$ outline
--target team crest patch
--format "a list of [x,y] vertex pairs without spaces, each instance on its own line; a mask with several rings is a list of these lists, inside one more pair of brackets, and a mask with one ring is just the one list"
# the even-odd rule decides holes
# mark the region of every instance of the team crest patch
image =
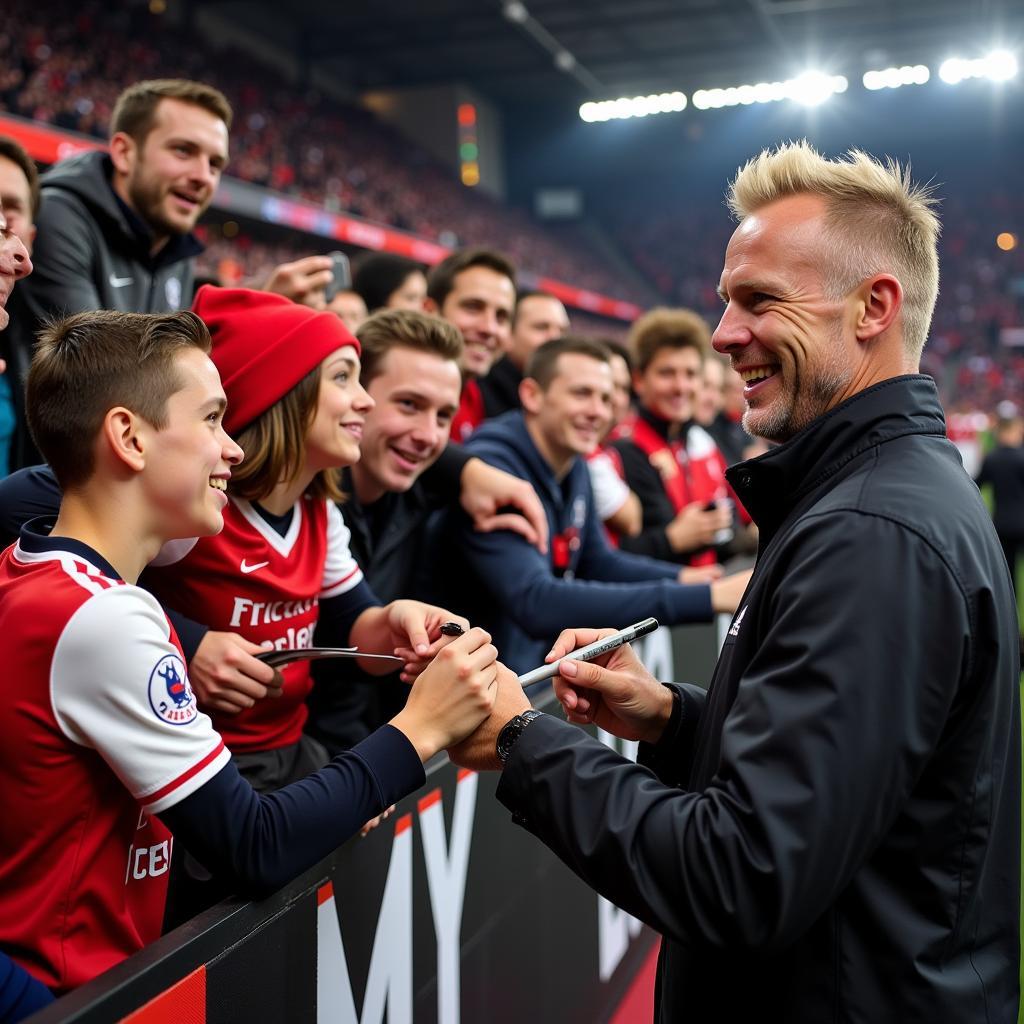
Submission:
[[152,709],[160,720],[172,725],[186,725],[197,717],[198,712],[196,699],[188,680],[186,670],[181,658],[174,654],[168,654],[161,658],[154,667],[149,680],[149,701]]

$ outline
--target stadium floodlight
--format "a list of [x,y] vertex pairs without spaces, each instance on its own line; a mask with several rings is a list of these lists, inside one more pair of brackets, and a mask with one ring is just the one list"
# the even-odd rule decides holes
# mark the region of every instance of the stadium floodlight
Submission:
[[869,90],[892,89],[901,87],[905,85],[921,85],[927,83],[931,76],[929,68],[923,65],[906,65],[899,67],[893,67],[865,72],[863,76],[863,86]]
[[789,99],[807,106],[819,105],[835,94],[844,92],[848,87],[848,80],[842,75],[828,75],[819,71],[809,71],[795,78],[781,82],[762,82],[751,85],[747,84],[734,87],[695,91],[692,98],[694,106],[702,110],[732,106],[774,102]]
[[644,96],[626,97],[610,100],[584,102],[579,109],[579,115],[582,120],[589,123],[620,119],[643,117],[654,114],[677,112],[684,110],[687,105],[687,97],[681,92],[654,94]]
[[982,58],[969,59],[954,57],[943,62],[939,69],[940,78],[949,84],[958,84],[964,80],[976,78],[987,78],[992,81],[1003,82],[1015,77],[1018,71],[1018,63],[1014,54],[1006,50],[994,50]]
[[848,86],[848,80],[843,76],[831,76],[819,71],[808,71],[787,82],[789,98],[805,106],[817,106],[825,102],[835,94],[845,92]]

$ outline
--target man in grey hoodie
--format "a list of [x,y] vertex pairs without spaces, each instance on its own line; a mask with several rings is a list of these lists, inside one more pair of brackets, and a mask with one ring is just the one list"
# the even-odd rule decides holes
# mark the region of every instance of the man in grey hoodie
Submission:
[[133,84],[120,95],[112,116],[109,153],[91,152],[62,161],[43,176],[32,286],[22,291],[29,318],[18,318],[32,334],[45,317],[95,309],[161,314],[187,307],[192,298],[193,259],[203,248],[191,231],[212,200],[228,157],[228,135],[232,114],[228,100],[214,88],[187,80],[158,80]]
[[[8,345],[15,385],[22,388],[37,331],[47,319],[97,309],[144,313],[170,313],[190,306],[193,293],[193,260],[203,249],[192,230],[212,201],[227,161],[232,111],[227,98],[214,87],[180,78],[136,82],[122,92],[112,113],[109,152],[94,151],[63,160],[43,175],[33,254],[36,269],[30,286],[18,290]],[[323,290],[331,278],[331,258],[315,254],[275,268],[265,288],[319,309],[325,304]],[[39,462],[21,418],[18,427],[23,441],[12,456],[11,469]]]

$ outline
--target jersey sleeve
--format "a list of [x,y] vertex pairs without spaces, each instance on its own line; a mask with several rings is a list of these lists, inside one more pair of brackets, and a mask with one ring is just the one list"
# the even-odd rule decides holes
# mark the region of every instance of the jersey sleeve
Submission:
[[600,519],[604,522],[621,509],[628,499],[630,492],[628,486],[617,473],[610,457],[604,452],[596,452],[587,462],[594,498],[595,508]]
[[363,573],[350,550],[350,531],[344,522],[340,511],[334,502],[327,501],[327,550],[320,594],[320,598],[331,598],[347,592],[359,584],[363,578]]
[[50,687],[53,712],[62,731],[71,741],[96,751],[148,813],[159,813],[195,792],[227,764],[230,754],[207,716],[199,711],[180,652],[170,640],[170,626],[156,599],[140,588],[121,585],[100,591],[86,600],[70,618],[55,647],[51,666]]

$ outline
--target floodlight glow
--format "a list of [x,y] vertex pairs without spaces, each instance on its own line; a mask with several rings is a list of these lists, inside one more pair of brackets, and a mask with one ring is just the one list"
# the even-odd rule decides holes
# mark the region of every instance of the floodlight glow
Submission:
[[904,66],[900,67],[891,67],[879,70],[869,70],[863,74],[863,84],[865,88],[872,91],[888,88],[898,88],[905,85],[921,85],[927,83],[930,78],[930,71],[925,65]]
[[939,70],[939,77],[949,84],[958,84],[965,80],[975,78],[986,78],[998,82],[1006,81],[1016,76],[1018,69],[1018,63],[1014,54],[1005,50],[996,50],[981,58],[972,59],[950,58],[943,62]]
[[818,71],[808,71],[787,83],[789,87],[788,94],[791,99],[806,106],[817,106],[828,100],[832,95],[846,91],[849,81],[843,76],[830,76]]
[[757,103],[777,102],[787,98],[808,106],[819,105],[835,94],[845,92],[848,87],[848,80],[843,76],[832,76],[816,71],[809,71],[793,79],[782,82],[762,82],[752,85],[747,84],[734,87],[695,91],[692,98],[694,106],[701,110]]
[[987,77],[994,81],[1005,81],[1015,77],[1018,71],[1018,63],[1015,56],[1011,52],[1004,50],[997,50],[989,54],[985,59],[987,67]]
[[626,119],[662,113],[678,112],[684,110],[687,104],[687,97],[682,92],[673,92],[632,97],[623,97],[612,100],[584,102],[579,109],[579,115],[582,120],[589,123],[607,121],[613,119]]

